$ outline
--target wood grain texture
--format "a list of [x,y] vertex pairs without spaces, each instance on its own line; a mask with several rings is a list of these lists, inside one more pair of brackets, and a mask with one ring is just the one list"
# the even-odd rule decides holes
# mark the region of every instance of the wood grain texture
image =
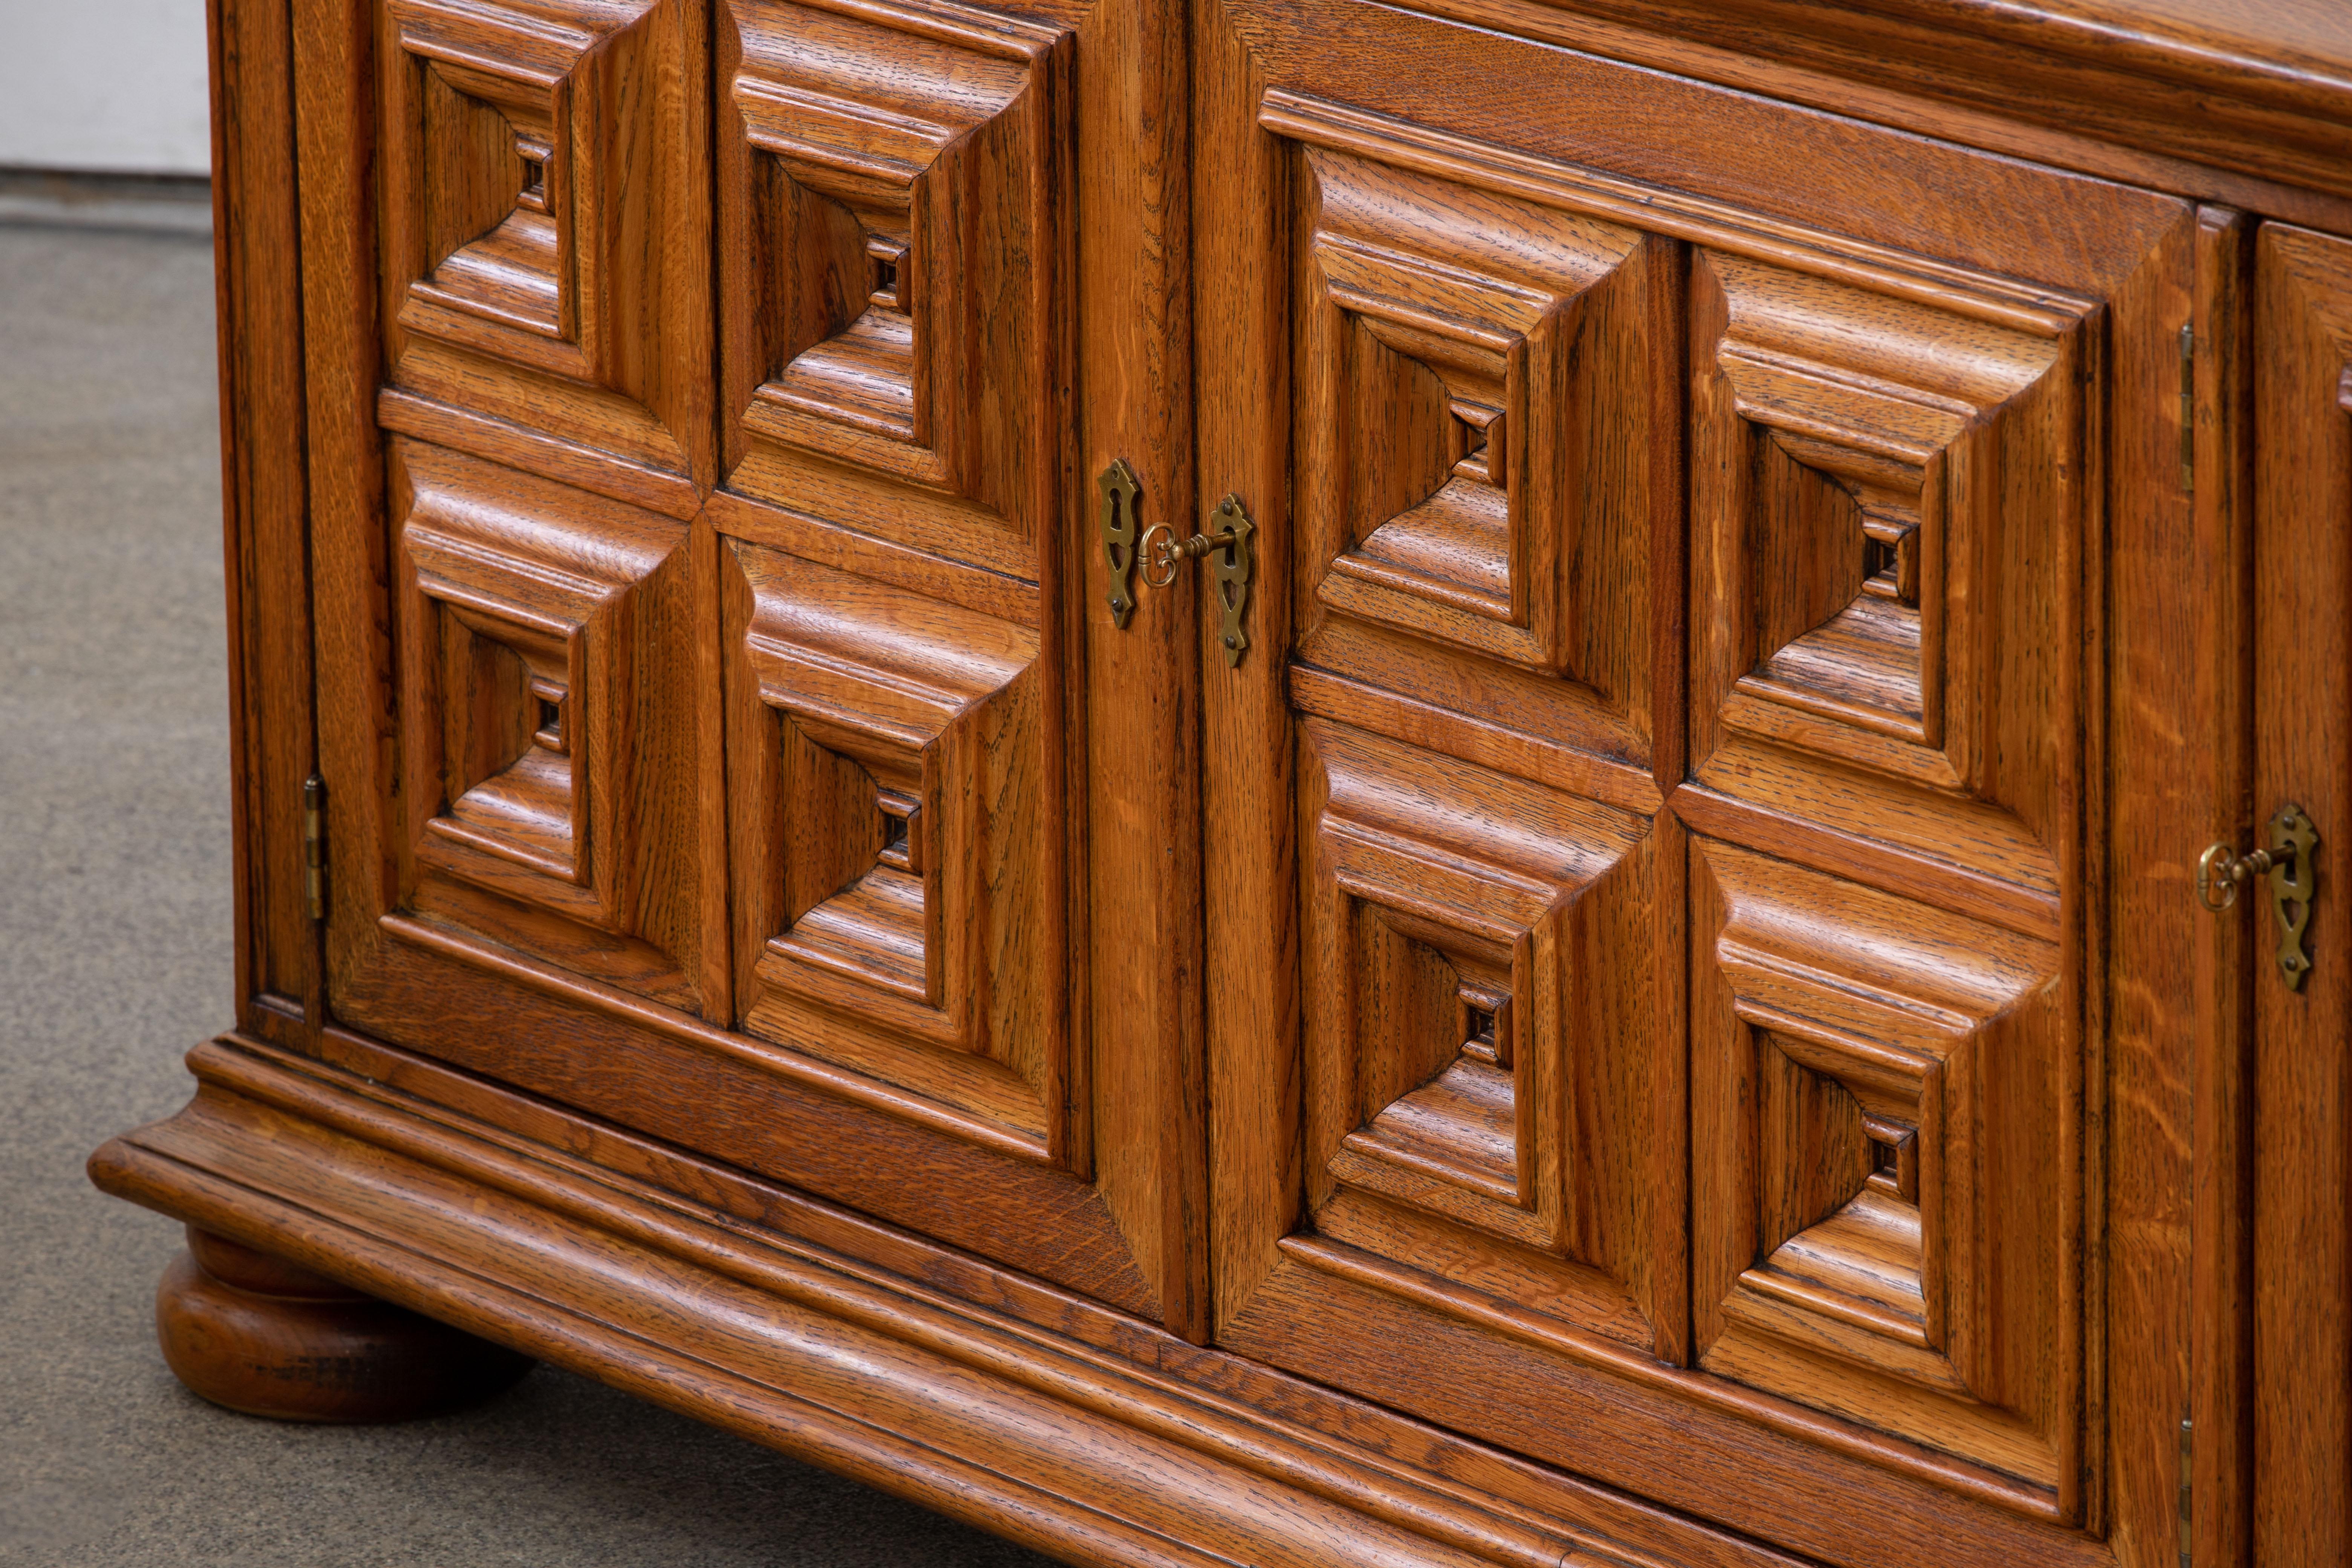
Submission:
[[[2276,931],[2258,900],[2248,935],[2255,1045],[2252,1139],[2260,1153],[2253,1177],[2252,1550],[2255,1561],[2326,1561],[2352,1552],[2352,1317],[2344,1307],[2352,1288],[2352,1165],[2351,974],[2317,962],[2299,992],[2279,984]],[[2340,606],[2352,588],[2343,539],[2352,507],[2352,405],[2346,402],[2352,348],[2352,247],[2343,240],[2267,225],[2257,240],[2254,276],[2255,432],[2253,574],[2263,590],[2252,644],[2255,691],[2302,693],[2295,704],[2259,703],[2254,715],[2252,818],[2259,820],[2290,800],[2302,805],[2324,836],[2343,831],[2352,742],[2338,700],[2352,628]],[[2340,858],[2320,849],[2323,878]]]
[[424,398],[540,431],[667,475],[672,488],[706,493],[715,479],[711,422],[710,232],[707,7],[694,0],[645,0],[639,4],[468,5],[444,0],[382,0],[374,41],[383,191],[373,216],[382,246],[383,340],[393,382]]
[[164,1360],[184,1384],[211,1402],[250,1415],[293,1421],[374,1425],[445,1414],[499,1393],[531,1368],[530,1359],[415,1312],[383,1302],[268,1255],[191,1226],[188,1247],[167,1267],[157,1296],[157,1329]]
[[[1204,485],[1288,489],[1265,559],[1291,563],[1289,679],[1210,690],[1250,744],[1209,755],[1214,796],[1297,803],[1290,837],[1264,837],[1227,881],[1244,918],[1302,943],[1295,976],[1267,975],[1264,948],[1213,963],[1213,995],[1286,1025],[1220,1042],[1217,1077],[1248,1112],[1218,1111],[1221,1342],[1518,1445],[1545,1439],[1498,1392],[1590,1431],[1624,1484],[1657,1484],[1612,1416],[1642,1387],[1683,1423],[1711,1408],[1803,1437],[1688,1494],[1694,1505],[1840,1560],[1884,1561],[1885,1544],[1833,1540],[1780,1488],[1825,1484],[1824,1448],[2053,1522],[2011,1540],[1973,1514],[1929,1532],[1947,1554],[2084,1552],[2150,1563],[2172,1520],[2152,1438],[2176,1432],[2185,1363],[2110,1352],[2107,1294],[2120,1278],[2136,1333],[2186,1334],[2187,1234],[2137,1217],[2171,1186],[2116,1185],[2106,1163],[2168,1173],[2195,1032],[2185,993],[2115,1051],[2105,1038],[2105,721],[2107,550],[2135,563],[2188,516],[2184,493],[2147,456],[2180,430],[2175,334],[2188,310],[2189,209],[2140,192],[1928,152],[1899,138],[1400,14],[1339,4],[1231,5],[1200,33],[1203,276],[1255,279],[1218,323],[1226,397],[1203,400]],[[1528,1273],[1475,1205],[1509,1203],[1541,1162],[1521,1130],[1560,1105],[1586,1144],[1643,1124],[1647,1189],[1675,1183],[1685,1158],[1595,1084],[1507,1095],[1480,1037],[1441,1048],[1438,1002],[1504,994],[1502,962],[1444,929],[1456,878],[1499,878],[1538,842],[1561,856],[1600,852],[1609,833],[1563,817],[1472,847],[1515,817],[1485,768],[1638,814],[1679,879],[1683,824],[1790,863],[1741,886],[1771,952],[1810,926],[1829,944],[1787,961],[1804,998],[1697,968],[1691,1017],[1692,1329],[1662,1334],[1649,1365],[1609,1347],[1629,1326],[1585,1290]],[[1653,468],[1574,460],[1584,515],[1542,512],[1541,478],[1569,439],[1516,400],[1540,371],[1570,234],[1645,260],[1653,305],[1608,321],[1589,282],[1574,299],[1612,395],[1564,405],[1629,423],[1588,449]],[[1654,657],[1656,732],[1688,734],[1689,761],[1564,713],[1589,674],[1547,662],[1535,585],[1570,549],[1595,589],[1573,616],[1584,638],[1689,625],[1688,718],[1679,638]],[[1370,848],[1333,770],[1334,718],[1431,757],[1385,790]],[[1643,574],[1678,554],[1672,523],[1617,564],[1591,537],[1598,507],[1638,517],[1644,487],[1691,507],[1688,610]],[[1902,1028],[1985,1028],[1983,1058],[1916,1051],[1846,1016],[1887,963]],[[1622,957],[1580,980],[1574,1006],[1602,1018],[1643,971]],[[1960,953],[2010,976],[1957,1011],[1931,1000]],[[2126,657],[2176,669],[2162,601],[2125,629]],[[1515,90],[1417,94],[1414,63],[1443,60]],[[1286,704],[1308,740],[1293,761],[1263,738]],[[1933,200],[1882,205],[1888,159]],[[1667,952],[1716,930],[1696,913],[1653,939]],[[1675,363],[1687,366],[1688,447],[1674,441]],[[1517,896],[1496,885],[1475,905],[1506,928]],[[1402,1216],[1434,1205],[1458,1227],[1442,1239]],[[1515,1050],[1542,1010],[1513,994]],[[2122,882],[2139,903],[2158,885],[2136,865]],[[2193,835],[2165,800],[2147,826]],[[1708,843],[1710,863],[1771,866]]]
[[[1150,25],[1140,15],[742,5],[710,19],[698,5],[453,8],[425,0],[315,4],[314,159],[326,171],[389,138],[387,181],[341,178],[318,195],[318,268],[345,268],[314,342],[342,387],[388,381],[373,406],[390,444],[339,405],[312,429],[337,474],[314,498],[318,581],[339,616],[323,647],[332,1016],[804,1181],[1199,1331],[1204,1231],[1197,1025],[1181,1024],[1198,915],[1184,839],[1186,709],[1129,704],[1086,674],[1076,381],[1087,342],[1095,434],[1164,495],[1181,486],[1168,433],[1183,394],[1174,274],[1136,270],[1163,241],[1071,221],[1075,126],[1087,116],[1097,182],[1151,178],[1127,74],[1139,58],[1180,74],[1181,39],[1144,37],[1074,64],[1073,28]],[[801,304],[814,311],[854,271],[878,326],[856,311],[787,354],[736,310],[783,287],[770,240],[814,244],[834,208],[864,214],[857,256],[803,255]],[[714,437],[715,397],[753,396],[774,378],[784,419],[754,443]],[[716,46],[731,72],[717,200],[698,76]],[[701,263],[715,231],[729,353],[713,377]],[[929,698],[895,643],[930,616]],[[1180,628],[1159,619],[1106,653],[1147,659]],[[758,560],[759,617],[740,611],[741,560]],[[1140,988],[1099,1010],[1090,999],[1098,972]],[[1181,211],[1147,203],[1138,221],[1180,225]],[[869,606],[865,640],[833,621]],[[383,304],[364,278],[373,235]],[[905,363],[872,359],[894,331]]]
[[[223,1041],[191,1058],[207,1086],[189,1110],[100,1150],[91,1172],[103,1186],[366,1289],[1076,1562],[1430,1564],[1680,1563],[1694,1568],[1778,1568],[1794,1560],[1218,1353],[850,1215],[541,1105],[527,1110],[559,1144],[541,1143],[360,1078],[246,1043]],[[616,1173],[626,1147],[669,1163],[659,1185]],[[375,1062],[419,1088],[446,1070],[394,1055]],[[435,1100],[503,1093],[442,1083]]]
[[311,656],[304,545],[303,356],[289,12],[285,6],[216,0],[209,25],[215,268],[232,753],[239,759],[233,803],[240,1024],[250,1029],[295,1013],[317,994],[318,944],[301,916],[300,792],[314,757],[308,699]]
[[744,977],[737,1026],[1003,1126],[1048,1163],[1084,1171],[1086,1124],[1074,1124],[1066,1000],[1067,940],[1058,706],[1040,668],[1034,631],[733,542],[727,563],[730,722],[741,739],[730,755],[736,967]]
[[[2352,35],[2324,7],[2166,0],[213,0],[240,899],[239,1037],[199,1051],[196,1105],[100,1154],[100,1181],[402,1303],[522,1344],[1081,1561],[1954,1564],[2171,1568],[2187,1528],[2193,1568],[2336,1563],[2352,1546],[2346,1063],[2327,857],[2305,990],[2280,986],[2260,896],[2220,920],[2194,907],[2195,858],[2293,798],[2338,837],[2352,274]],[[1138,476],[1139,521],[1185,534],[1227,493],[1258,525],[1248,658],[1229,666],[1191,574],[1109,616],[1093,478],[1119,458]],[[302,917],[299,796],[314,765],[328,785],[328,921]]]
[[2320,0],[2067,0],[2063,3],[1989,4],[1982,0],[1853,0],[1823,6],[1765,0],[1706,5],[1687,0],[1580,0],[1575,10],[1690,43],[1819,71],[1974,110],[2342,194],[2352,189],[2343,171],[2352,142],[2352,36],[2340,11]]
[[[2250,1387],[2253,1300],[2252,1197],[2257,1150],[2252,1138],[2252,1012],[2261,974],[2262,931],[2248,920],[2209,918],[2196,949],[2193,1166],[2190,1226],[2192,1279],[2189,1412],[2194,1444],[2190,1527],[2194,1562],[2229,1568],[2250,1561],[2253,1475]],[[2242,214],[2210,206],[2200,212],[2195,311],[2195,558],[2186,576],[2207,588],[2202,605],[2173,612],[2192,616],[2198,629],[2196,709],[2200,742],[2191,750],[2203,770],[2196,795],[2180,805],[2202,813],[2201,830],[2212,841],[2235,838],[2261,815],[2252,808],[2252,749],[2256,711],[2251,630],[2259,604],[2253,575],[2252,251],[2255,227]]]

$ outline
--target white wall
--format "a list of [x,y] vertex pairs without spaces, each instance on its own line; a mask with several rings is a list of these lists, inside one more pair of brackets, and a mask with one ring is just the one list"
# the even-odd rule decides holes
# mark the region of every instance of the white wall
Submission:
[[0,0],[0,165],[156,174],[204,174],[209,170],[205,0]]

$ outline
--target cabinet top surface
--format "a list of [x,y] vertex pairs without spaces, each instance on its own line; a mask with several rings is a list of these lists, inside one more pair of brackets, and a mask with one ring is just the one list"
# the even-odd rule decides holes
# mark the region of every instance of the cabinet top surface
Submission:
[[2011,120],[2043,124],[2144,153],[2344,195],[2352,195],[2352,10],[2336,0],[1558,0],[1560,10],[1668,41],[1651,58],[1667,67],[1714,75],[1725,51],[1765,64],[1741,84],[1775,95],[1812,96],[1803,76],[1777,75],[1790,68]]

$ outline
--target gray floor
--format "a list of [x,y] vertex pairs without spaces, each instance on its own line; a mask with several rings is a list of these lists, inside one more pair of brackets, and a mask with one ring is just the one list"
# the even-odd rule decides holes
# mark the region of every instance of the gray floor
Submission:
[[332,1567],[350,1565],[1017,1565],[1045,1561],[898,1501],[545,1367],[500,1399],[459,1417],[372,1430],[284,1426],[221,1412],[182,1391],[162,1364],[152,1336],[152,1282],[179,1244],[175,1226],[89,1188],[81,1162],[109,1134],[169,1112],[186,1098],[180,1052],[231,1017],[228,795],[209,250],[201,238],[0,226],[0,1563]]

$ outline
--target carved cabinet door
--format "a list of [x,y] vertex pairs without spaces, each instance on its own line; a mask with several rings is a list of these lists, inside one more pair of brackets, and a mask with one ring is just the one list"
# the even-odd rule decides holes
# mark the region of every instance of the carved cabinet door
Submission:
[[[1120,457],[1155,499],[1181,482],[1165,363],[1173,265],[1150,186],[1165,174],[1150,121],[1171,53],[1124,0],[989,6],[930,0],[305,0],[306,89],[318,101],[304,183],[314,296],[352,304],[318,337],[320,771],[329,820],[326,1018],[998,1258],[1197,1334],[1202,1319],[1197,1045],[1183,986],[1197,902],[1185,835],[1180,672],[1154,703],[1097,700],[1171,655],[1164,617],[1125,633],[1085,609],[1095,474]],[[323,1048],[396,1079],[397,1058],[331,1026]]]
[[1202,7],[1194,36],[1200,488],[1253,513],[1264,574],[1243,661],[1202,677],[1217,1342],[1820,1559],[1853,1563],[2168,1563],[2179,1550],[2178,1447],[2189,1337],[2187,1121],[2200,770],[2189,660],[2194,496],[2183,459],[2182,329],[2210,336],[2238,252],[2229,215],[1577,54],[1549,12],[1504,5],[1226,0]]

